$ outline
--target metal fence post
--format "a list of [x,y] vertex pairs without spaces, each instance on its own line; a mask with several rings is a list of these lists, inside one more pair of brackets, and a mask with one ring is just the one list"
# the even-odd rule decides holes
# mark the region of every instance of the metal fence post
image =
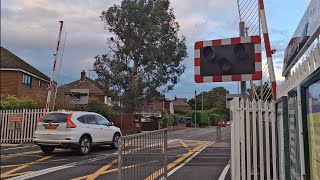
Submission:
[[164,132],[164,179],[167,179],[167,128]]
[[221,139],[221,127],[219,126],[217,126],[216,131],[216,141],[220,141]]
[[123,164],[122,160],[123,162],[122,157],[122,139],[121,137],[119,141],[118,152],[118,180],[121,180],[122,178],[122,162]]

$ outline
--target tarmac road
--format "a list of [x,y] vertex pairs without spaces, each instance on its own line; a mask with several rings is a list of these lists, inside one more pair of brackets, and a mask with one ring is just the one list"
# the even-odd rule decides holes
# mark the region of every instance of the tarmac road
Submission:
[[[74,151],[57,149],[51,156],[47,156],[42,152],[38,146],[31,144],[26,144],[15,146],[1,144],[1,179],[47,179],[45,180],[57,179],[61,180],[68,179],[117,179],[117,151],[107,146],[103,146],[93,149],[89,155],[85,156],[79,156]],[[222,128],[222,142],[215,142],[216,130],[215,126],[207,128],[189,128],[168,133],[168,165],[169,179],[200,179],[219,179],[220,175],[230,159],[230,127]],[[157,173],[157,168],[147,172],[150,174]]]

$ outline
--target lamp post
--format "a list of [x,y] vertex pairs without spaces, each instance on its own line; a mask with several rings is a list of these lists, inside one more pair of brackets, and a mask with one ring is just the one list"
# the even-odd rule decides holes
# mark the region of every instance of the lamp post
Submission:
[[196,104],[197,100],[196,102],[196,89],[195,92],[195,127],[196,129],[197,119],[197,115],[196,112],[197,114]]

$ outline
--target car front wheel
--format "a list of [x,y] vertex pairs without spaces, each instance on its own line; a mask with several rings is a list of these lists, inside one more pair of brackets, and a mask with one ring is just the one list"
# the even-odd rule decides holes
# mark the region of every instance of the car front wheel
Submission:
[[81,155],[85,155],[89,153],[91,149],[91,141],[89,137],[85,136],[84,136],[80,139],[79,144],[80,144],[78,150],[78,151]]

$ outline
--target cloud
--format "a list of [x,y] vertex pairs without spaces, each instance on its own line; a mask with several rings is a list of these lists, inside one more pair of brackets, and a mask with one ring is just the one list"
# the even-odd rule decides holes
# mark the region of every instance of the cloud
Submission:
[[[67,34],[67,37],[61,74],[61,83],[67,83],[79,79],[80,73],[84,66],[87,71],[92,68],[95,56],[107,52],[106,37],[110,35],[99,18],[101,12],[115,3],[120,4],[121,0],[105,0],[101,1],[93,0],[26,0],[10,0],[1,2],[1,45],[10,50],[44,73],[50,76],[52,67],[53,55],[55,51],[59,25],[58,20],[64,20],[64,30]],[[235,0],[215,0],[211,1],[205,0],[171,0],[171,7],[174,8],[174,13],[180,25],[180,30],[179,34],[187,36],[187,45],[189,58],[185,59],[184,63],[187,67],[186,71],[181,77],[181,81],[175,86],[175,90],[167,94],[172,98],[175,94],[184,97],[192,97],[195,89],[202,91],[206,91],[218,86],[224,86],[233,93],[237,93],[237,83],[214,83],[196,84],[193,79],[194,75],[193,68],[193,48],[195,41],[234,37],[239,35],[238,28],[238,23],[239,19],[238,15],[237,4]],[[274,57],[276,77],[280,79],[283,52],[298,22],[296,14],[293,16],[288,13],[283,14],[283,8],[288,6],[286,2],[270,1],[267,6],[268,13],[269,33],[271,37],[271,46],[278,50]],[[307,2],[307,0],[301,0],[301,4],[297,3],[293,8],[295,14],[298,10],[300,16],[304,13],[299,9],[303,1]],[[293,19],[288,22],[289,18]]]

